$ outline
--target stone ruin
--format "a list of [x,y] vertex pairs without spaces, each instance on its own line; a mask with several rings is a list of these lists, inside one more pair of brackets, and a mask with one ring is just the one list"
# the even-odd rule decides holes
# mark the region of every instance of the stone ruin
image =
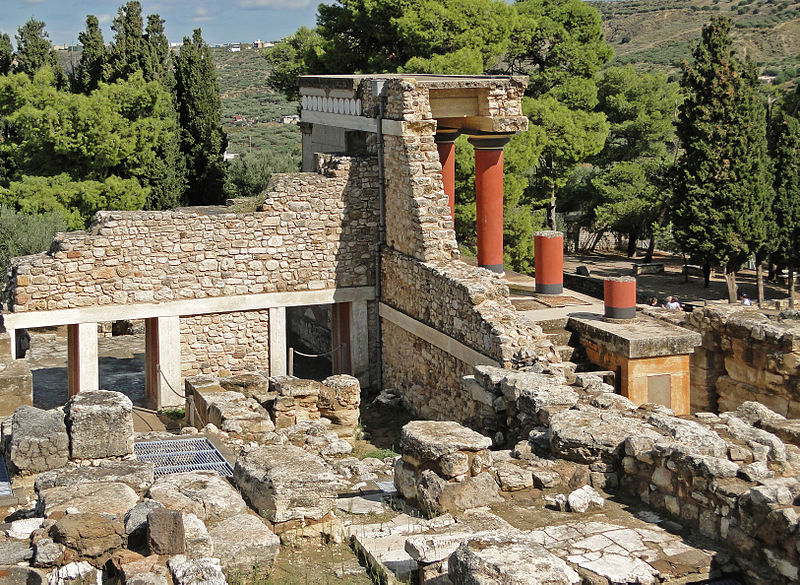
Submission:
[[[483,204],[476,209],[481,233],[477,268],[460,261],[451,208],[453,140],[463,132],[475,148],[480,200],[497,206],[497,177],[486,174],[510,136],[527,128],[521,107],[524,78],[401,76],[312,76],[301,79],[304,173],[276,175],[253,213],[157,212],[99,212],[89,231],[58,235],[47,253],[12,260],[0,338],[3,417],[2,450],[15,482],[32,481],[36,506],[21,507],[0,538],[0,578],[13,583],[86,583],[103,579],[132,584],[214,584],[267,576],[281,545],[312,536],[349,542],[387,583],[398,577],[429,585],[532,583],[629,583],[688,582],[728,575],[752,584],[798,582],[798,385],[798,327],[734,308],[709,307],[681,315],[648,310],[650,317],[682,326],[692,342],[680,353],[690,372],[688,410],[633,402],[562,355],[561,335],[518,310],[502,272],[502,222]],[[98,389],[98,324],[109,316],[144,322],[146,396],[154,408],[185,406],[189,424],[182,437],[211,437],[230,455],[233,471],[230,482],[209,470],[158,476],[152,465],[132,457],[133,442],[176,439],[161,433],[134,434],[130,400]],[[67,327],[69,402],[62,410],[33,409],[33,384],[23,350],[26,327]],[[362,390],[380,387],[421,419],[404,427],[400,457],[382,460],[352,457]],[[290,377],[287,342],[292,310],[306,307],[315,337],[329,341],[332,376],[320,382]],[[363,511],[387,516],[378,525],[353,519]]]

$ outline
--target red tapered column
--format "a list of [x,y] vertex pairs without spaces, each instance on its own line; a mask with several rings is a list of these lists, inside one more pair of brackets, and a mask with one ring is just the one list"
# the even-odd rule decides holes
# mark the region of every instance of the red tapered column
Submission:
[[477,223],[478,266],[500,273],[504,273],[503,264],[503,148],[510,138],[504,135],[482,135],[469,137],[469,141],[475,148],[476,219]]
[[459,130],[444,128],[439,128],[435,136],[435,140],[442,168],[442,177],[445,194],[448,196],[448,205],[450,209],[451,216],[454,220],[455,190],[455,141],[459,134]]
[[627,320],[635,318],[636,308],[636,282],[634,277],[619,277],[617,278],[608,278],[604,280],[604,318],[611,319]]
[[534,234],[535,268],[535,289],[537,293],[561,295],[563,291],[563,233],[556,231],[542,231]]

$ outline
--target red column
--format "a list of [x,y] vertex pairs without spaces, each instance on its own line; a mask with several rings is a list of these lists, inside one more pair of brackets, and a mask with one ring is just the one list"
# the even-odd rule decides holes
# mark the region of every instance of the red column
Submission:
[[563,233],[556,231],[542,231],[534,234],[535,258],[535,289],[537,293],[561,295],[563,291]]
[[504,135],[482,135],[469,137],[469,141],[475,148],[476,219],[477,223],[478,266],[500,273],[504,273],[503,264],[503,148],[510,138]]
[[439,128],[435,136],[435,141],[437,145],[437,149],[442,168],[442,177],[445,194],[448,196],[448,205],[450,209],[451,217],[454,218],[455,193],[455,140],[459,134],[459,130],[444,128]]
[[627,320],[635,318],[636,308],[636,282],[634,277],[620,277],[618,278],[609,278],[604,280],[604,316],[609,319],[615,319]]

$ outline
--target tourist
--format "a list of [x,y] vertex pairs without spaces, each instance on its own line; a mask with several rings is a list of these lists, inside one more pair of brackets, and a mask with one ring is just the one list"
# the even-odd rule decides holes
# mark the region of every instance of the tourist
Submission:
[[748,296],[746,293],[742,293],[740,297],[741,303],[742,305],[747,306],[752,306],[752,301]]
[[659,303],[659,301],[657,297],[651,297],[649,300],[649,306],[653,307],[657,307],[660,306]]
[[683,310],[681,304],[676,296],[669,296],[665,299],[666,301],[664,307],[668,309],[675,310]]

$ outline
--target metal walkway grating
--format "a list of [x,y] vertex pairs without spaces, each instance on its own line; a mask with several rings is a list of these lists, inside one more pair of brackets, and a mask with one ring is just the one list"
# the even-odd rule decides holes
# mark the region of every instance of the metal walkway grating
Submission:
[[205,438],[195,438],[191,439],[181,439],[134,443],[134,454],[138,460],[153,462],[155,469],[155,477],[189,471],[210,470],[217,472],[221,477],[230,477],[234,474],[232,467],[209,440]]

